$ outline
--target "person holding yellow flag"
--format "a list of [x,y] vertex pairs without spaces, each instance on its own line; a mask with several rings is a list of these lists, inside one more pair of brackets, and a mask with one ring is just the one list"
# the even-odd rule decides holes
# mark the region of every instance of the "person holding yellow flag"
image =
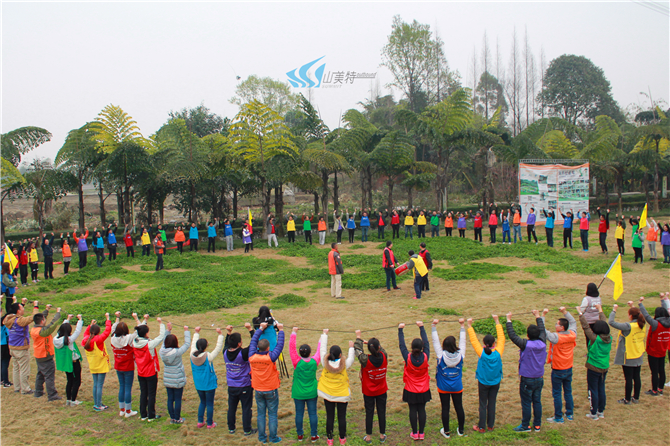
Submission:
[[[634,251],[635,255],[635,263],[637,264],[639,258],[641,265],[643,262],[643,255],[642,250],[643,248],[644,234],[641,230],[639,221],[631,216],[629,223],[631,224],[633,233],[632,240],[632,247]],[[646,217],[645,219],[645,226],[646,224]]]
[[645,334],[645,319],[638,308],[633,307],[633,302],[629,300],[628,321],[623,323],[615,322],[616,312],[619,306],[615,304],[609,316],[609,325],[619,331],[619,335],[617,339],[617,348],[614,361],[614,365],[621,365],[622,367],[625,379],[625,397],[617,402],[624,405],[637,404],[639,401],[641,386],[641,381],[640,374],[645,348],[644,342]]

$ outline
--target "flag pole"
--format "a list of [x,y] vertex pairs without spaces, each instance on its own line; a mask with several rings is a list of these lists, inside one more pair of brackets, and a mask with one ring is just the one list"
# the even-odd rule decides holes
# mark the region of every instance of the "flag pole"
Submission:
[[620,253],[619,253],[612,263],[603,277],[603,278],[597,288],[599,289],[602,284],[607,277],[608,274],[612,268],[612,267],[616,262],[621,255]]

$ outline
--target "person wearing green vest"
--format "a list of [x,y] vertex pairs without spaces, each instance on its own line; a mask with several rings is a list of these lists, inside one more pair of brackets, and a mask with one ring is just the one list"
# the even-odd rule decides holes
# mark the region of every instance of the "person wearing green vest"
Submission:
[[590,412],[586,414],[586,417],[594,421],[604,417],[604,411],[606,404],[605,381],[607,373],[609,368],[609,364],[612,341],[610,334],[610,328],[604,315],[600,304],[596,305],[600,319],[594,323],[592,329],[582,312],[581,306],[576,307],[582,327],[589,341],[586,366],[587,370],[587,381],[590,403]]
[[290,342],[289,349],[292,362],[295,369],[292,388],[292,396],[296,409],[295,418],[297,437],[298,441],[302,441],[304,437],[303,423],[305,407],[307,407],[310,423],[310,428],[311,442],[313,443],[320,439],[317,433],[318,420],[317,413],[317,399],[318,395],[316,374],[317,368],[321,361],[321,352],[325,352],[327,347],[328,329],[324,329],[318,344],[315,355],[311,356],[311,347],[306,344],[301,345],[299,349],[297,347],[297,335],[298,327],[293,327]]
[[[166,232],[163,228],[161,224],[160,223],[157,227],[157,231],[160,235],[160,236],[165,248],[167,247],[167,237]],[[165,253],[167,252],[166,250]]]
[[632,247],[634,251],[635,257],[634,259],[636,264],[638,263],[638,257],[641,263],[643,263],[643,252],[642,254],[643,246],[643,235],[642,231],[639,231],[639,223],[637,219],[630,218],[629,222],[632,227]]
[[55,354],[56,360],[56,370],[65,372],[67,377],[66,394],[66,406],[78,406],[82,402],[77,400],[77,396],[81,382],[81,364],[82,356],[75,341],[81,333],[83,326],[82,314],[77,315],[78,321],[74,333],[72,333],[72,327],[69,320],[74,316],[70,314],[60,327],[54,339]]
[[441,214],[435,211],[433,211],[431,217],[430,216],[431,232],[431,237],[439,237],[440,223]]
[[311,226],[311,222],[314,217],[313,212],[312,214],[309,218],[304,214],[302,215],[303,225],[303,229],[305,238],[305,242],[309,241],[310,245],[312,244]]

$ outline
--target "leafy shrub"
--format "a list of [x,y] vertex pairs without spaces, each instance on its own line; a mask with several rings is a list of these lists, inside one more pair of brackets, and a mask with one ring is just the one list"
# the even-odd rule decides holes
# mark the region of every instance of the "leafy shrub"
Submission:
[[356,244],[348,246],[350,247],[348,248],[352,249],[364,249],[365,247],[365,245],[361,244]]
[[537,283],[533,280],[518,280],[518,283],[521,284],[535,284]]
[[306,298],[291,293],[287,293],[270,300],[268,306],[273,309],[287,308],[292,307],[300,307],[307,306],[308,302]]
[[109,290],[119,290],[124,289],[130,285],[127,283],[116,282],[114,283],[109,283],[104,286],[104,289]]
[[426,309],[426,311],[429,315],[436,315],[434,314],[446,316],[451,315],[461,315],[461,313],[455,310],[451,309],[438,308],[432,307],[430,307]]
[[[476,333],[482,335],[491,334],[495,336],[497,332],[495,327],[495,323],[492,317],[488,317],[490,318],[473,321],[472,326]],[[513,320],[512,322],[515,333],[521,337],[525,337],[527,328],[527,325],[517,320]],[[503,321],[502,326],[505,337],[509,339],[507,332],[506,325]]]

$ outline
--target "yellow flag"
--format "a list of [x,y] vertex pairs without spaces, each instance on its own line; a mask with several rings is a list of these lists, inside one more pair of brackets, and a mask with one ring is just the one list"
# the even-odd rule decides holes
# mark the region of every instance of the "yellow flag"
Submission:
[[623,280],[622,276],[621,255],[619,254],[610,267],[606,274],[605,273],[605,278],[610,279],[614,284],[613,298],[615,301],[620,297],[623,292]]
[[10,273],[14,271],[18,264],[18,260],[17,259],[13,253],[5,243],[4,262],[9,263],[10,267]]
[[253,219],[251,211],[250,213],[250,208],[248,208],[248,218],[249,226],[253,227]]
[[641,215],[639,223],[639,228],[637,229],[641,229],[647,226],[647,204],[645,204],[645,206]]

